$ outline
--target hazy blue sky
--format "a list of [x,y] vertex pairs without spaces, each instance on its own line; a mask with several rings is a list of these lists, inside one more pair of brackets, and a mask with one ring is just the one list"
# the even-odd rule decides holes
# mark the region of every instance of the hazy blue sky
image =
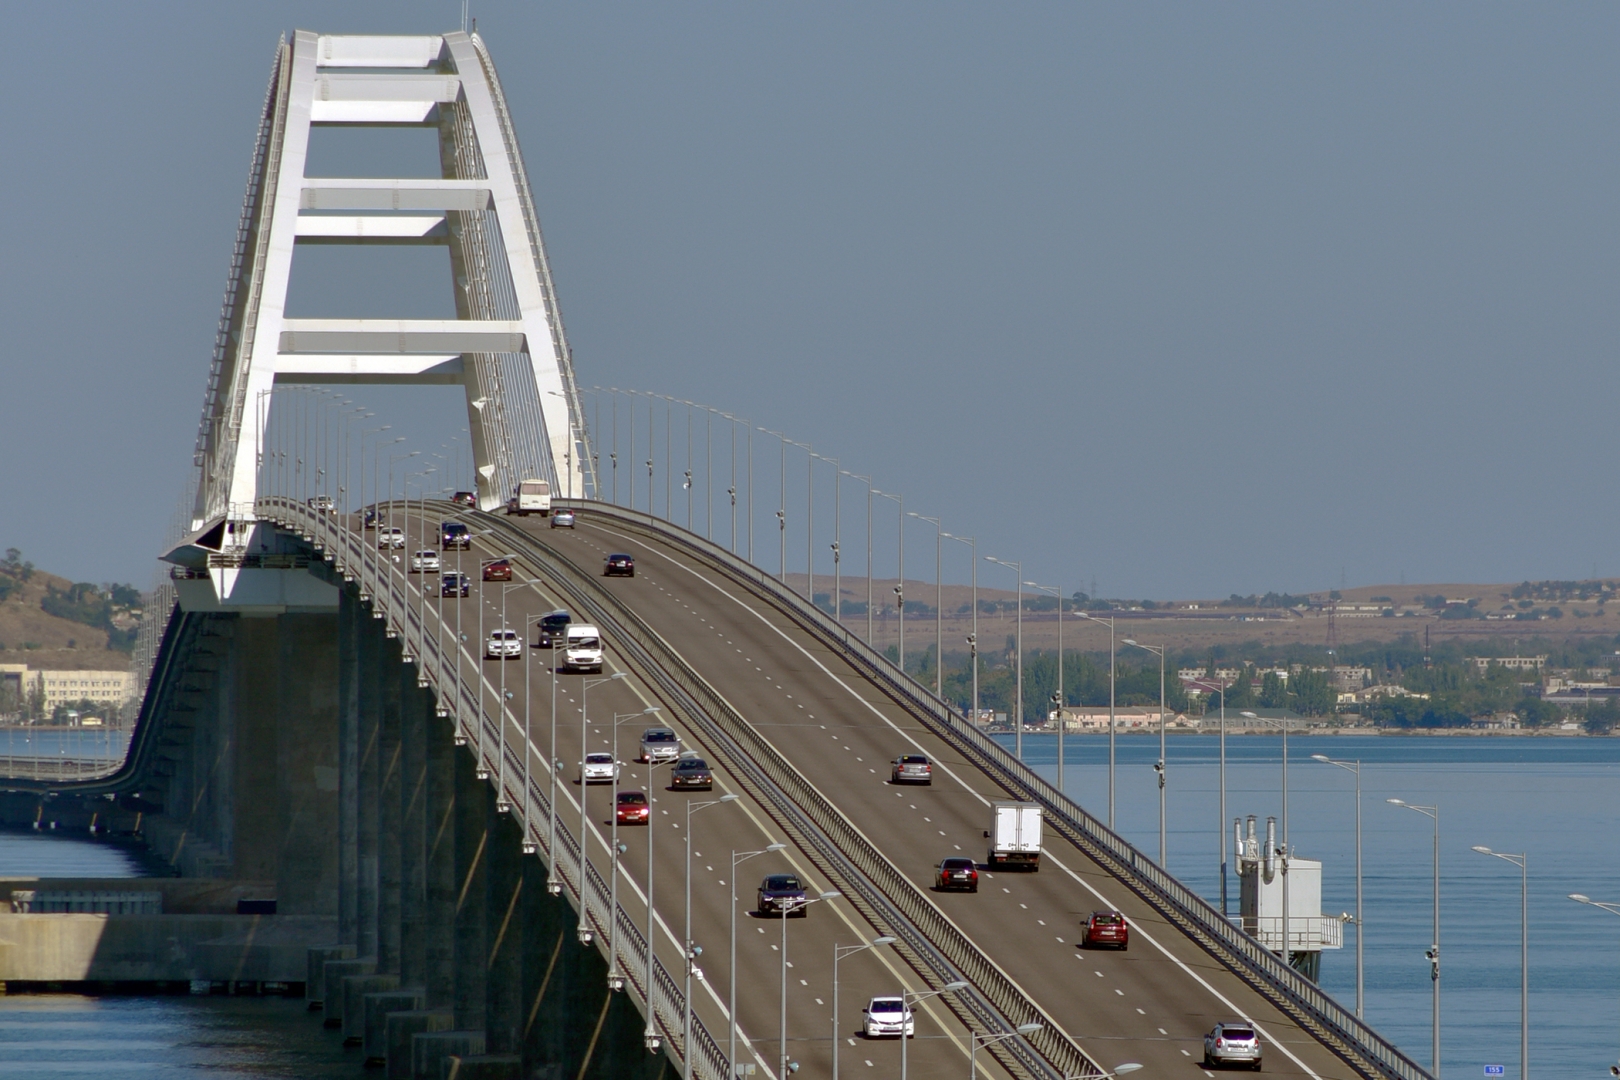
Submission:
[[[1023,558],[1029,577],[1116,595],[1170,597],[1406,580],[1465,581],[1620,574],[1612,553],[1616,320],[1620,8],[1611,5],[553,4],[477,2],[473,9],[503,77],[542,217],[581,383],[651,388],[737,411],[813,444],[1001,558]],[[54,572],[145,584],[189,461],[246,169],[277,35],[290,30],[416,32],[454,28],[458,2],[51,5],[13,22],[14,46],[0,75],[5,225],[0,252],[0,539]],[[457,424],[453,397],[360,391],[406,418]],[[347,264],[315,259],[294,307],[313,315]],[[912,529],[911,577],[932,572],[931,535]],[[414,288],[442,296],[442,263],[427,262]]]

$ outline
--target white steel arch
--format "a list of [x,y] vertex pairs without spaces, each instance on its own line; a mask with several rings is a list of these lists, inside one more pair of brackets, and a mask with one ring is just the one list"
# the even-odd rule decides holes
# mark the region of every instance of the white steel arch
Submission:
[[[278,383],[450,383],[464,386],[481,508],[497,507],[524,476],[547,478],[560,495],[582,496],[595,490],[592,455],[542,238],[513,126],[489,53],[479,36],[458,32],[435,36],[338,36],[299,31],[279,45],[261,121],[220,321],[195,456],[199,471],[192,529],[220,520],[251,522],[269,391]],[[294,248],[302,244],[436,244],[448,247],[456,320],[293,319],[284,313]],[[311,127],[324,125],[409,126],[438,129],[441,179],[329,179],[304,176]]]

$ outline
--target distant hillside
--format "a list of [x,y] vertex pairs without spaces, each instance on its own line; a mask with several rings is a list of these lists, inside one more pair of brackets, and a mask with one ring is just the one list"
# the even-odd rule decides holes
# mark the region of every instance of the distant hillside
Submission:
[[36,668],[110,670],[127,669],[141,614],[141,595],[132,586],[77,583],[35,568],[18,549],[9,549],[0,561],[0,663],[24,663]]

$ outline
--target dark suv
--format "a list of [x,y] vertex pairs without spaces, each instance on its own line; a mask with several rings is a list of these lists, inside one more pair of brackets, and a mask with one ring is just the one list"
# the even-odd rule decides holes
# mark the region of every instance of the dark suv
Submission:
[[448,550],[453,548],[464,549],[470,549],[471,539],[471,532],[467,525],[459,522],[441,522],[441,549]]
[[535,648],[555,648],[566,639],[566,631],[571,622],[571,616],[567,611],[558,609],[543,616],[538,625],[538,632],[535,644]]
[[691,757],[681,759],[674,767],[671,774],[671,787],[701,790],[712,790],[713,782],[712,773],[705,761],[699,758]]
[[439,583],[439,592],[441,597],[455,598],[459,597],[463,598],[469,596],[469,583],[466,575],[452,570],[444,572]]
[[800,917],[807,916],[807,891],[801,880],[791,874],[774,874],[766,877],[758,889],[757,909],[761,915],[774,914],[785,917],[790,915]]

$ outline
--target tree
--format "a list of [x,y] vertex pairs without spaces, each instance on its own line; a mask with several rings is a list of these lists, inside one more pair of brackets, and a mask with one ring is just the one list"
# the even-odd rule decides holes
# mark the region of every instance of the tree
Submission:
[[1261,707],[1274,709],[1287,707],[1288,700],[1286,685],[1276,671],[1267,671],[1263,677],[1258,702]]
[[1291,677],[1289,684],[1289,696],[1294,709],[1302,715],[1309,716],[1325,715],[1332,712],[1336,701],[1334,691],[1325,672],[1303,669]]

